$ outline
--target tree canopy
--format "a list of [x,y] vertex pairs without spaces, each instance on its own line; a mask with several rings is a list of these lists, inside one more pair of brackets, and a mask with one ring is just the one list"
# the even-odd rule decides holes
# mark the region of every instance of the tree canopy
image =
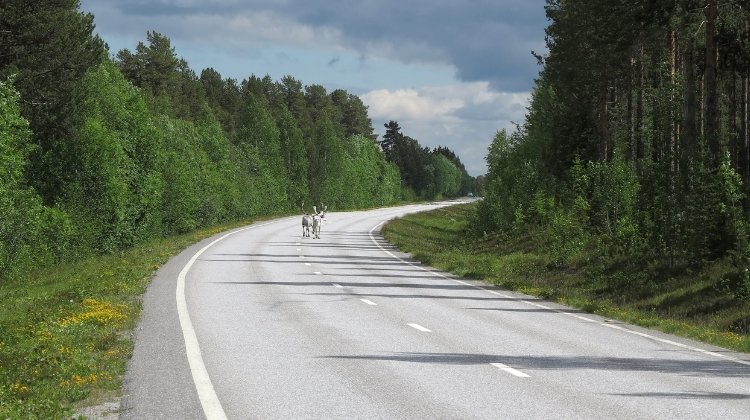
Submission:
[[539,58],[543,67],[534,89],[527,119],[516,133],[498,132],[486,156],[490,168],[485,185],[487,199],[481,204],[478,226],[495,231],[510,231],[534,226],[547,228],[558,241],[561,263],[569,262],[581,248],[602,240],[603,261],[634,254],[656,266],[697,268],[706,262],[729,258],[735,271],[726,275],[738,295],[750,290],[748,232],[750,164],[748,93],[750,89],[749,76],[750,6],[745,1],[717,0],[628,1],[548,0],[546,10],[550,23],[546,31],[548,54]]

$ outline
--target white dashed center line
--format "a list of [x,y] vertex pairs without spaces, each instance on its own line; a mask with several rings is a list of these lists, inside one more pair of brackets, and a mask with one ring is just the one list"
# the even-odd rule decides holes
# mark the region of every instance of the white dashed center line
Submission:
[[530,376],[518,370],[501,363],[491,363],[491,365],[500,369],[517,377],[521,377],[526,378],[530,377]]
[[307,266],[311,266],[313,264],[309,263],[303,263]]
[[322,272],[316,271],[313,273],[316,275],[322,275]]
[[344,287],[338,284],[334,283],[332,285],[337,288],[342,288]]
[[423,332],[432,332],[432,331],[418,324],[414,323],[410,323],[407,325],[411,326],[411,327]]
[[369,305],[376,306],[378,305],[374,302],[367,299],[362,298],[361,301]]

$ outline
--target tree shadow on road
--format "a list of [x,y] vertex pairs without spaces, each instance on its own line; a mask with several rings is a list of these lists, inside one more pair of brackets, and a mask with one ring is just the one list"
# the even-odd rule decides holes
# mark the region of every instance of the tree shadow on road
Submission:
[[436,353],[398,352],[398,353],[367,355],[332,355],[323,357],[330,359],[383,361],[436,364],[459,365],[472,365],[500,363],[522,370],[591,370],[671,373],[689,376],[720,377],[750,378],[750,366],[744,366],[730,361],[718,360],[691,360],[664,358],[636,358],[614,357],[570,356],[520,356],[462,353]]

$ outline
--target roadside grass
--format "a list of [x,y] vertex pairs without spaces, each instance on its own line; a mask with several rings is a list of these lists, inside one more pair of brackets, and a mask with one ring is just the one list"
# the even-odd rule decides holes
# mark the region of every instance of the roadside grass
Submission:
[[384,226],[383,235],[390,242],[423,263],[461,276],[482,280],[501,287],[565,304],[588,312],[690,338],[737,351],[750,353],[750,302],[738,300],[722,285],[721,276],[731,269],[726,261],[718,261],[695,272],[687,268],[669,269],[649,266],[640,261],[620,261],[602,269],[593,250],[586,251],[571,264],[564,266],[555,263],[543,236],[528,233],[515,237],[486,236],[482,238],[473,238],[465,232],[473,213],[474,204],[447,207],[394,220]]
[[197,241],[232,228],[249,224],[249,221],[218,226],[179,236],[155,240],[115,255],[102,256],[73,263],[54,266],[0,281],[0,419],[57,419],[70,418],[78,407],[90,406],[120,396],[123,376],[133,349],[131,332],[137,324],[141,309],[140,299],[154,272],[171,257]]

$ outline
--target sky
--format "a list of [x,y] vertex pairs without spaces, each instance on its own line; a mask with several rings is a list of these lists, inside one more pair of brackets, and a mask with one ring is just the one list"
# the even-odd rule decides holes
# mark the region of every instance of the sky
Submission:
[[446,146],[456,153],[472,177],[486,173],[485,155],[495,133],[501,129],[514,130],[514,124],[523,122],[534,81],[540,69],[531,52],[544,53],[545,0],[190,0],[81,0],[81,10],[94,14],[97,34],[108,44],[112,56],[125,47],[133,52],[138,42],[145,42],[147,31],[156,31],[170,38],[177,55],[185,59],[197,74],[211,66],[224,77],[241,81],[253,74],[262,77],[268,74],[275,81],[289,74],[306,85],[321,84],[330,92],[340,88],[359,96],[367,106],[376,133],[383,137],[385,123],[393,119],[400,124],[402,133],[418,140],[423,147]]

